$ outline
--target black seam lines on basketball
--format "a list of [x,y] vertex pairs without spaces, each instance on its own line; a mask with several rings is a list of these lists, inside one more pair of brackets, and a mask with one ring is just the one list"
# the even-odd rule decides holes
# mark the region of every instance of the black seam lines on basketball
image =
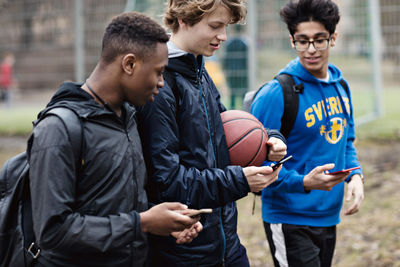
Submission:
[[[258,148],[256,152],[252,158],[246,165],[246,166],[250,166],[249,165],[258,155],[260,151],[262,144],[263,142],[264,136],[262,133],[261,138],[261,140]],[[261,127],[260,129],[262,130]]]
[[231,119],[223,122],[223,124],[233,121],[238,120],[249,120],[255,122],[261,126],[260,122],[258,120],[247,118],[233,118],[235,119]]
[[[230,146],[227,148],[230,149],[235,145],[241,141],[241,140],[247,136],[252,132],[256,130],[260,130],[262,131],[264,130],[260,127],[258,128],[252,128],[250,131],[246,132],[246,134],[241,137],[235,142]],[[263,139],[263,134],[262,137],[261,142]]]
[[[229,149],[236,145],[238,143],[242,140],[252,132],[256,130],[259,130],[264,131],[264,129],[260,127],[261,128],[254,128],[252,129],[240,138],[234,143],[230,146],[227,148]],[[249,162],[245,165],[247,166],[254,160],[260,151],[264,138],[264,136],[265,135],[261,134],[261,140],[256,152]]]

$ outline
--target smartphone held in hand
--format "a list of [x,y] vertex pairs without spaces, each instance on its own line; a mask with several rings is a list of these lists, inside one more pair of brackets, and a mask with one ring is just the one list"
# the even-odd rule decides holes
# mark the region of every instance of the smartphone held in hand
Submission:
[[292,156],[291,154],[290,156],[288,156],[282,159],[275,164],[276,165],[271,166],[274,171],[281,165],[293,157]]
[[193,218],[205,213],[212,213],[212,209],[208,208],[204,208],[206,209],[198,209],[200,210],[193,209],[189,210],[185,215],[186,215]]
[[346,172],[350,172],[357,169],[360,169],[360,166],[356,167],[355,167],[342,170],[333,172],[326,173],[332,175],[346,173]]

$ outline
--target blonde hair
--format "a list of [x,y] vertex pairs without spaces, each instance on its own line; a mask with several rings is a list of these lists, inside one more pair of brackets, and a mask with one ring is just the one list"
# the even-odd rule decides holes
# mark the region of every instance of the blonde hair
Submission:
[[219,5],[223,5],[228,8],[232,16],[230,24],[234,24],[242,21],[246,18],[247,10],[245,4],[245,0],[168,0],[167,7],[164,18],[164,22],[167,27],[175,33],[179,28],[178,19],[182,19],[186,23],[191,26],[195,25],[197,23],[207,14],[211,13],[218,8]]

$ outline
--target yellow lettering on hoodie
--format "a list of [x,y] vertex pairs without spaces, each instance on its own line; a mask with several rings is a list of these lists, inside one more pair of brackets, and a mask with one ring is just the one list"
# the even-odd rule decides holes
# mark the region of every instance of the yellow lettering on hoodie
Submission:
[[322,119],[322,112],[321,101],[316,104],[318,104],[318,108],[315,104],[312,105],[313,109],[319,120],[320,122]]
[[329,100],[330,107],[331,113],[331,115],[338,114],[339,114],[339,111],[337,105],[336,98],[334,97],[330,97]]
[[312,127],[315,123],[315,116],[312,114],[313,110],[311,107],[306,110],[304,116],[305,114],[305,118],[307,122],[307,126],[308,128]]
[[342,112],[343,114],[342,106],[341,105],[341,101],[339,100],[339,96],[336,97],[338,106],[341,114]]
[[326,118],[327,116],[327,114],[324,101],[323,100],[319,101],[323,104],[322,105],[324,112]]

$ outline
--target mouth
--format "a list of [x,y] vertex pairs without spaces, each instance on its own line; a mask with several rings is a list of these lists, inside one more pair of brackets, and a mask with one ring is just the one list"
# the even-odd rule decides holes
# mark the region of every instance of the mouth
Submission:
[[305,59],[308,63],[313,64],[318,63],[320,59],[320,57],[305,57]]
[[216,50],[220,48],[220,43],[210,43],[210,45],[212,48],[212,49]]
[[150,98],[150,101],[153,102],[155,97],[159,94],[159,90],[157,89],[153,91],[149,98]]

